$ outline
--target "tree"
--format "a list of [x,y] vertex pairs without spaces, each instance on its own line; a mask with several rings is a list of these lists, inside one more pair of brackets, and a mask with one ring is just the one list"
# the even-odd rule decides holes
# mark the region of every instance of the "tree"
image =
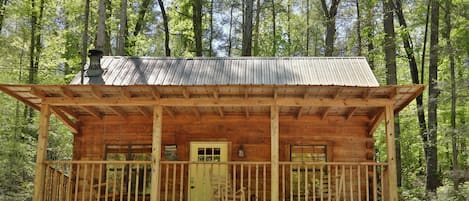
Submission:
[[164,29],[165,33],[165,56],[171,56],[171,51],[169,45],[170,38],[169,37],[170,33],[169,35],[168,17],[166,13],[165,8],[163,2],[163,0],[158,0],[159,6],[162,14],[163,20]]
[[271,55],[274,56],[276,56],[277,50],[277,46],[276,29],[276,15],[275,4],[275,0],[271,0],[272,4],[271,3],[272,19],[272,51]]
[[192,6],[193,14],[192,12],[193,25],[195,48],[196,56],[202,56],[202,8],[202,0],[195,0],[193,1],[192,2]]
[[85,0],[85,11],[84,16],[85,14],[84,23],[84,28],[82,36],[82,43],[81,62],[81,84],[83,84],[84,78],[84,66],[86,65],[87,59],[88,40],[88,26],[90,7],[90,0]]
[[326,47],[325,56],[332,56],[334,51],[334,43],[336,31],[336,26],[335,28],[336,23],[335,18],[337,14],[338,5],[340,1],[341,0],[332,0],[329,9],[326,3],[326,0],[321,0],[321,3],[322,7],[325,17],[326,23],[325,21],[326,27],[326,44],[325,42]]
[[306,56],[309,56],[310,48],[310,34],[311,30],[310,19],[310,0],[306,0],[306,32]]
[[3,22],[5,14],[5,6],[7,5],[8,1],[9,0],[2,0],[0,3],[0,33],[1,33],[3,25]]
[[251,50],[252,52],[252,35],[253,27],[252,23],[253,13],[253,0],[246,0],[245,4],[244,17],[242,44],[242,56],[250,56],[252,55]]
[[127,31],[127,0],[122,0],[121,3],[120,21],[119,24],[119,36],[117,42],[118,42],[117,47],[117,55],[121,56],[125,56],[126,55],[126,51]]
[[[254,36],[254,56],[258,56],[259,54],[259,34],[260,18],[260,14],[262,10],[262,5],[260,4],[260,0],[257,0],[256,3],[256,14],[254,30],[255,35]],[[231,11],[231,17],[232,15],[232,9]],[[231,20],[230,23],[231,25]]]
[[358,51],[357,55],[360,56],[362,55],[362,47],[361,30],[361,24],[360,11],[360,7],[359,0],[356,0],[356,4],[357,22],[356,28],[357,32],[357,45]]
[[[445,24],[445,31],[443,32],[443,36],[446,41],[446,49],[449,59],[450,80],[451,90],[451,112],[450,110],[451,115],[450,119],[452,152],[452,167],[453,175],[459,170],[458,159],[458,149],[457,145],[458,143],[457,138],[456,115],[456,101],[457,97],[456,90],[456,86],[455,63],[455,57],[451,41],[452,22],[451,17],[452,4],[452,0],[447,0],[444,6],[445,12],[444,18]],[[459,190],[459,176],[453,176],[453,187],[455,191]]]
[[[145,17],[147,13],[151,0],[143,0],[140,6],[140,10],[139,8],[137,19],[133,33],[133,37],[135,37],[129,41],[128,44],[127,51],[131,51],[135,46],[137,38],[137,37],[140,33],[145,25],[146,21],[145,22]],[[163,19],[164,21],[164,16]]]
[[[95,47],[96,49],[104,51],[105,50],[104,46],[105,42],[106,28],[106,4],[106,0],[99,0],[98,13],[97,34],[95,42]],[[109,55],[109,53],[104,52],[105,55]]]
[[437,141],[437,129],[438,121],[437,117],[438,97],[439,93],[438,84],[438,72],[439,50],[438,44],[439,40],[439,0],[432,0],[431,7],[431,11],[430,50],[429,72],[428,107],[428,145],[427,170],[427,174],[426,187],[427,193],[436,193],[436,189],[438,186],[439,181],[438,174]]

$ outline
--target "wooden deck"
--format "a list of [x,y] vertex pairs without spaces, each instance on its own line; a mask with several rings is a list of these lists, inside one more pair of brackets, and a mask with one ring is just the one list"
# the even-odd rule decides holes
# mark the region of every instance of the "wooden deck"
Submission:
[[[161,161],[159,167],[159,178],[157,199],[161,201],[199,201],[220,200],[267,201],[271,200],[271,171],[272,167],[270,162],[217,162]],[[118,200],[135,201],[150,200],[151,184],[151,161],[46,161],[45,166],[44,201],[64,200],[69,201],[114,201]],[[310,201],[351,200],[386,200],[386,193],[387,163],[360,163],[340,162],[318,163],[279,162],[279,189],[279,200],[286,201],[296,201],[305,200]],[[211,171],[196,176],[210,184],[203,187],[204,197],[198,198],[190,195],[194,187],[189,178],[191,168],[199,169],[206,168]]]

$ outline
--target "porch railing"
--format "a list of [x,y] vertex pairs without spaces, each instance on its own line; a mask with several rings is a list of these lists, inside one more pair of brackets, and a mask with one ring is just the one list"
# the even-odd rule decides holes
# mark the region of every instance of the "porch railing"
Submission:
[[[266,201],[271,200],[271,167],[270,162],[200,162],[178,161],[160,161],[158,200],[163,201],[204,201],[211,200],[224,201],[247,200]],[[150,199],[151,185],[151,166],[150,161],[47,161],[46,166],[46,176],[44,186],[44,201],[83,201],[87,200],[98,201],[141,201]],[[322,200],[386,200],[387,163],[347,163],[343,162],[319,163],[279,162],[279,201]]]

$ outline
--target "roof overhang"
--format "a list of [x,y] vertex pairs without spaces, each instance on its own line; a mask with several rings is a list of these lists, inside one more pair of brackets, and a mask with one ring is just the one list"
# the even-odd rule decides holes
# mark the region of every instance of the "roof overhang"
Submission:
[[204,115],[213,114],[221,116],[242,116],[269,115],[271,105],[278,105],[280,109],[280,115],[290,115],[297,118],[310,115],[319,116],[324,119],[328,116],[341,116],[347,119],[357,116],[366,116],[377,125],[382,119],[384,106],[393,105],[396,114],[424,91],[426,85],[398,85],[374,87],[334,86],[300,85],[203,85],[184,86],[176,85],[172,86],[144,85],[115,86],[103,85],[26,85],[0,84],[0,90],[38,111],[43,103],[52,106],[52,112],[76,134],[78,128],[77,123],[81,117],[93,117],[101,119],[105,116],[111,115],[126,118],[133,115],[142,115],[151,117],[153,105],[163,105],[167,115],[174,119],[177,114],[188,113],[193,114],[199,118]]

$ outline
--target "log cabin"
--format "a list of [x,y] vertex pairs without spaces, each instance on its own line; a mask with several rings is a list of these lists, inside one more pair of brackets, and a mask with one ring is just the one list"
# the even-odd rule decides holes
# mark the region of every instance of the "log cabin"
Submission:
[[[379,86],[365,58],[359,57],[297,57],[265,58],[251,57],[229,58],[168,58],[103,56],[100,51],[90,51],[90,64],[67,85],[28,85],[0,84],[0,90],[40,112],[40,117],[33,201],[68,200],[106,200],[196,201],[223,200],[263,201],[324,200],[398,200],[393,117],[425,89],[424,85],[405,85]],[[73,148],[73,159],[69,161],[55,161],[47,159],[48,131],[50,115],[54,115],[74,133]],[[373,134],[384,120],[387,161],[377,163]]]

